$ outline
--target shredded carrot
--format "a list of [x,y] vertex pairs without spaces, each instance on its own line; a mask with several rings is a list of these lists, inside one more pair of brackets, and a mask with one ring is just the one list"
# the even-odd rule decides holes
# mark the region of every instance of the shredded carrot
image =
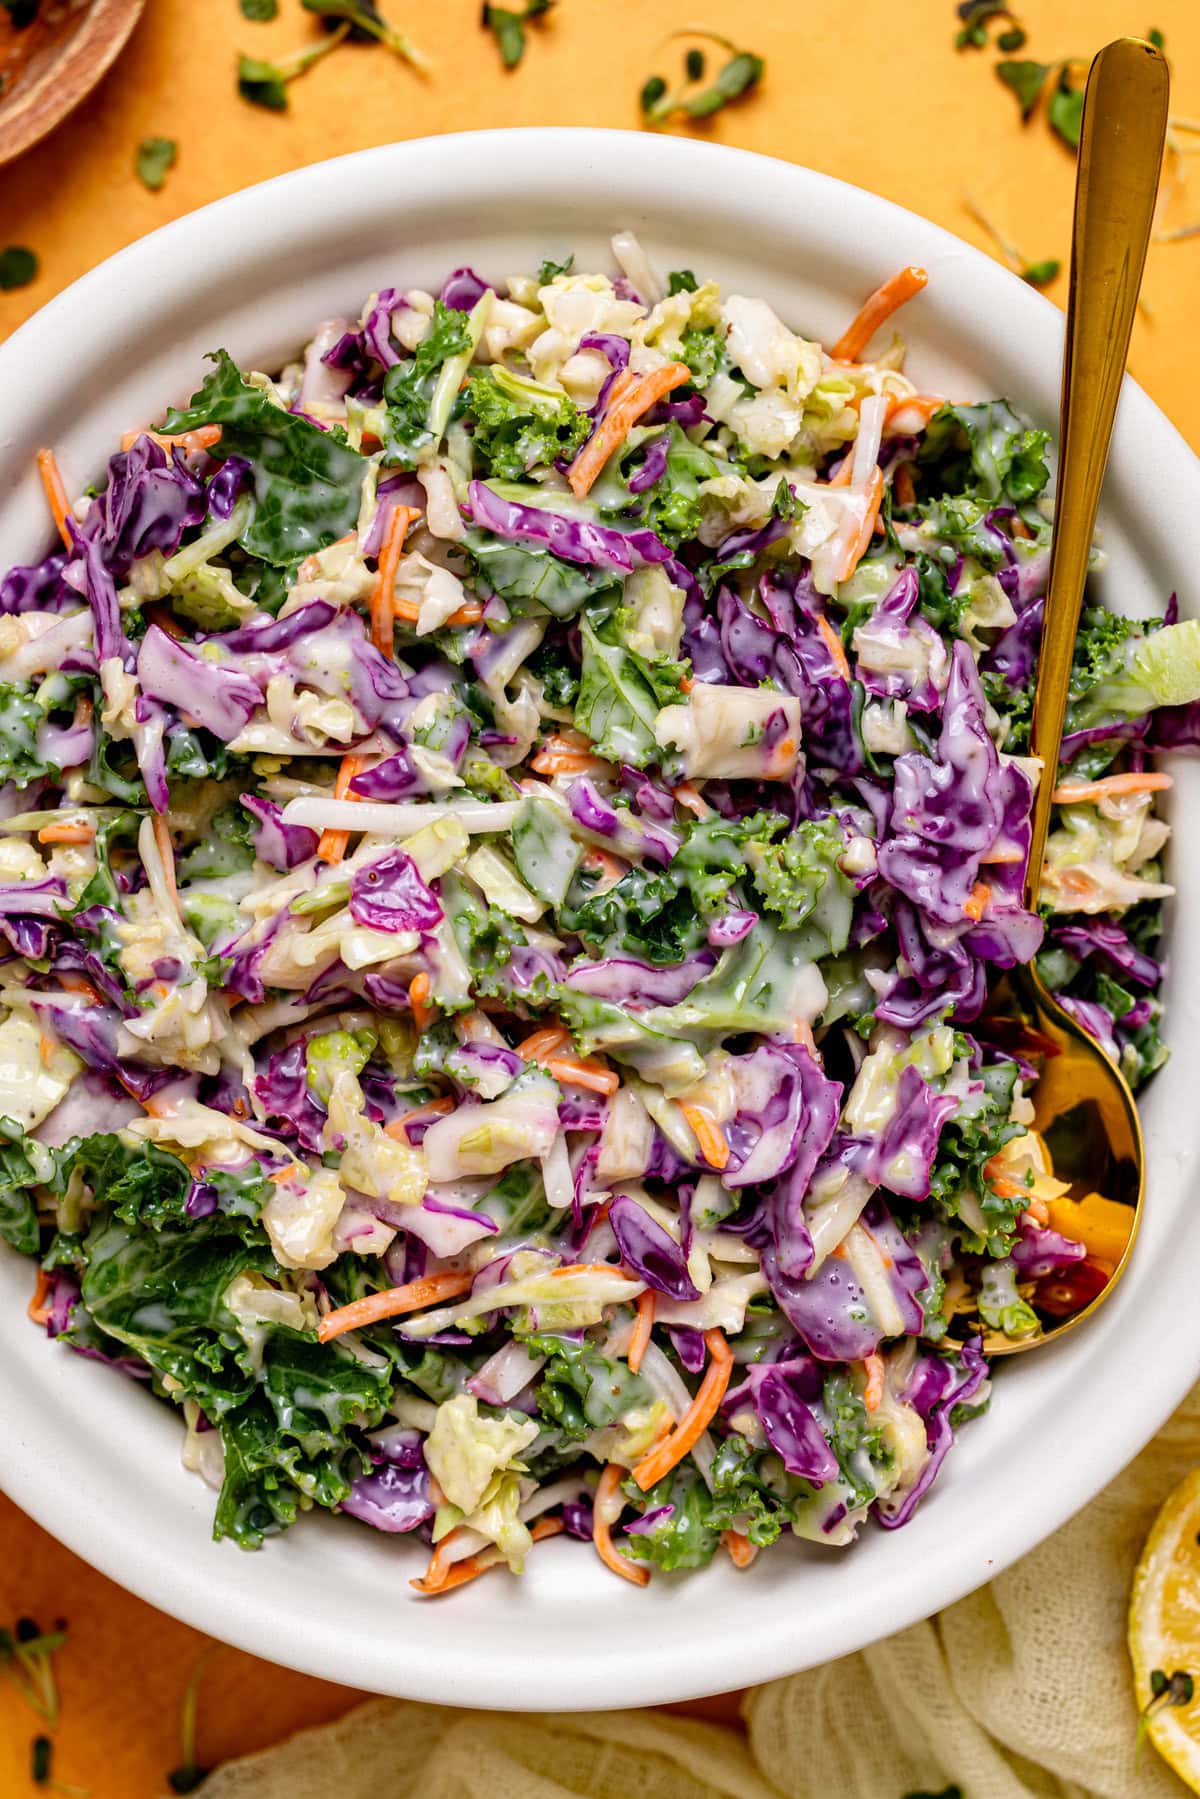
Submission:
[[1022,1219],[1033,1225],[1044,1227],[1049,1223],[1049,1210],[1046,1200],[1034,1197],[1028,1200]]
[[611,1525],[606,1516],[607,1511],[616,1501],[626,1470],[617,1464],[609,1463],[601,1475],[593,1502],[593,1541],[600,1558],[610,1570],[639,1587],[648,1586],[650,1578],[649,1570],[643,1565],[633,1562],[619,1554],[611,1541]]
[[907,415],[915,413],[922,429],[929,423],[930,419],[948,403],[943,396],[926,394],[916,394],[907,396],[893,396],[885,422],[885,430],[897,431],[896,421],[903,415],[907,422],[898,429],[907,434],[915,427],[907,421]]
[[68,975],[64,973],[58,977],[59,988],[68,993],[76,993],[92,1006],[100,1006],[101,998],[86,975]]
[[568,482],[578,498],[587,494],[610,457],[624,440],[635,423],[658,401],[675,388],[692,379],[692,372],[684,363],[672,362],[624,381],[619,377],[614,381],[603,416],[568,469]]
[[593,742],[572,728],[551,734],[529,765],[537,773],[589,773],[606,771],[610,766],[604,759],[596,756]]
[[751,1565],[758,1553],[758,1548],[742,1533],[733,1529],[727,1529],[721,1533],[720,1541],[736,1568],[743,1569]]
[[1111,775],[1086,783],[1064,783],[1056,787],[1051,797],[1056,804],[1088,803],[1104,799],[1167,790],[1174,784],[1170,775],[1152,770]]
[[707,819],[711,814],[711,808],[691,781],[683,781],[670,791],[675,802],[701,820]]
[[569,1044],[570,1036],[566,1028],[560,1025],[540,1028],[524,1039],[517,1047],[517,1052],[525,1061],[541,1061]]
[[410,1110],[383,1127],[385,1134],[403,1143],[408,1142],[407,1129],[408,1125],[446,1114],[454,1110],[454,1101],[448,1097],[442,1097],[426,1103]]
[[671,1433],[654,1447],[632,1470],[634,1481],[643,1492],[648,1491],[690,1452],[715,1415],[728,1386],[733,1366],[733,1358],[721,1329],[710,1329],[703,1334],[710,1360],[700,1385],[687,1411]]
[[164,817],[156,812],[151,820],[156,845],[163,865],[165,882],[173,900],[178,901],[178,893],[175,870],[174,853],[168,826]]
[[27,1308],[27,1315],[34,1324],[43,1325],[49,1321],[51,1314],[51,1307],[47,1300],[51,1290],[51,1283],[47,1272],[39,1267],[37,1271],[34,1292]]
[[39,1036],[39,1057],[44,1067],[49,1065],[54,1057],[57,1047],[57,1043],[53,1036],[42,1030]]
[[37,842],[45,844],[69,844],[80,845],[92,843],[96,835],[95,824],[86,820],[64,820],[43,826],[37,833]]
[[176,641],[182,641],[186,634],[165,603],[153,603],[143,608],[143,615],[148,623],[153,623],[161,630]]
[[318,1335],[321,1342],[326,1342],[344,1333],[390,1317],[400,1316],[458,1296],[470,1290],[474,1276],[468,1271],[444,1271],[359,1299],[328,1313],[319,1322]]
[[852,478],[854,455],[852,447],[843,457],[836,470],[830,477],[827,484],[832,487],[844,487],[850,485]]
[[916,494],[911,469],[907,463],[902,463],[896,470],[893,479],[893,493],[900,509],[905,510],[915,503]]
[[627,1353],[627,1359],[630,1370],[635,1373],[639,1370],[646,1348],[651,1338],[655,1312],[655,1291],[648,1287],[639,1297],[637,1303],[637,1316]]
[[912,298],[926,286],[928,278],[925,270],[909,265],[887,279],[867,300],[829,352],[831,356],[837,362],[856,362],[860,360],[874,334],[898,308]]
[[[331,866],[343,861],[351,834],[349,830],[326,828],[320,835],[317,850],[317,859]],[[350,783],[364,767],[364,758],[354,754],[348,754],[342,757],[335,780],[334,799],[352,799],[356,797],[350,790]]]
[[877,1410],[883,1395],[884,1388],[885,1366],[883,1357],[875,1351],[866,1357],[863,1364],[866,1377],[863,1399],[866,1412],[871,1413]]
[[[596,1262],[564,1265],[550,1271],[549,1278],[560,1279],[582,1275],[603,1275],[622,1274],[622,1270],[609,1263]],[[624,1276],[632,1282],[637,1280],[637,1276]]]
[[544,749],[531,759],[529,766],[536,773],[553,775],[564,774],[586,774],[604,770],[608,765],[596,757],[577,751],[553,751]]
[[975,883],[969,896],[963,907],[964,915],[978,923],[983,917],[992,898],[992,889],[985,883],[981,881]]
[[679,685],[681,690],[685,693],[690,693],[694,687],[695,683],[693,676],[689,674],[681,674],[679,678]]
[[616,1092],[620,1084],[619,1075],[596,1060],[571,1056],[555,1056],[546,1060],[545,1065],[548,1070],[561,1084],[578,1086],[591,1091],[607,1095]]
[[825,615],[820,613],[817,618],[817,629],[827,649],[834,667],[840,678],[848,683],[851,679],[851,672],[841,638]]
[[607,1222],[611,1208],[611,1198],[606,1198],[588,1211],[583,1241],[585,1243],[594,1231]]
[[[448,616],[444,623],[450,626],[464,626],[478,623],[483,617],[484,609],[481,603],[474,601],[466,601]],[[393,616],[414,624],[420,620],[420,608],[416,601],[398,598],[393,601]]]
[[609,853],[595,846],[589,846],[584,852],[582,860],[585,867],[598,871],[606,876],[610,885],[622,878],[626,871],[627,865]]
[[1068,866],[1056,871],[1051,879],[1049,870],[1044,878],[1050,886],[1056,885],[1066,892],[1076,897],[1085,898],[1093,896],[1098,890],[1098,884],[1095,877],[1082,868]]
[[706,1108],[681,1102],[680,1109],[696,1137],[702,1155],[711,1167],[722,1169],[727,1165],[730,1152],[728,1143],[718,1122]]
[[378,559],[376,580],[369,601],[372,643],[384,656],[391,658],[394,653],[393,615],[395,577],[406,534],[414,514],[408,506],[395,505],[388,518]]
[[188,453],[212,448],[222,437],[222,428],[218,423],[194,428],[178,434],[168,434],[149,429],[136,429],[124,432],[121,439],[121,449],[127,452],[144,436],[168,451],[177,447]]
[[[443,1591],[449,1569],[464,1563],[453,1563],[449,1560],[450,1554],[462,1539],[466,1527],[459,1526],[447,1533],[434,1548],[422,1580],[410,1582],[417,1590],[430,1593]],[[464,1558],[474,1562],[479,1557]]]
[[872,469],[866,485],[867,505],[860,527],[835,573],[835,578],[839,583],[848,580],[854,572],[870,544],[883,495],[883,473],[877,466]]
[[414,976],[409,988],[410,1006],[414,1022],[419,1032],[424,1032],[433,1022],[436,1015],[435,1008],[429,1003],[431,988],[430,976],[424,971],[420,971]]
[[1026,1196],[1027,1189],[1012,1179],[1006,1176],[997,1175],[989,1178],[989,1183],[994,1193],[999,1197],[1006,1199],[1014,1199]]
[[285,1185],[291,1180],[297,1171],[297,1164],[290,1164],[269,1174],[267,1178],[272,1184]]
[[[415,1590],[427,1596],[434,1596],[452,1591],[494,1568],[504,1565],[504,1557],[498,1549],[484,1549],[455,1563],[447,1563],[441,1553],[457,1539],[459,1534],[458,1530],[448,1533],[435,1550],[424,1577],[409,1583]],[[529,1530],[532,1541],[537,1542],[562,1533],[566,1528],[560,1517],[538,1519]]]
[[36,453],[36,463],[48,504],[57,529],[65,547],[69,550],[73,548],[73,540],[68,524],[71,514],[61,473],[53,450],[45,447]]
[[769,778],[786,778],[794,763],[797,755],[797,745],[794,737],[788,734],[777,742],[770,751],[766,771]]

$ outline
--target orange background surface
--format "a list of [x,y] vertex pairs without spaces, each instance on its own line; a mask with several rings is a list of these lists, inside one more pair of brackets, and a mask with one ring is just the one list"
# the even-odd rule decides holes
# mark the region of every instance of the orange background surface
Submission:
[[[994,52],[955,53],[953,0],[857,0],[853,6],[802,0],[565,0],[533,29],[522,67],[508,75],[480,24],[478,0],[382,0],[382,7],[437,63],[426,81],[378,48],[342,47],[292,87],[290,111],[276,116],[246,105],[235,94],[235,54],[279,55],[314,37],[314,24],[289,0],[273,25],[248,24],[234,0],[148,0],[144,17],[112,75],[49,141],[0,173],[0,244],[29,244],[42,263],[36,283],[0,298],[0,338],[67,283],[117,249],[176,215],[279,172],[369,145],[456,129],[532,124],[638,125],[637,92],[646,74],[676,75],[682,51],[662,41],[669,31],[697,21],[741,38],[768,61],[760,93],[695,130],[698,134],[806,164],[876,191],[991,249],[963,203],[968,195],[1029,260],[1067,256],[1074,161],[1038,117],[1022,131],[1013,98],[993,75]],[[209,1644],[97,1576],[0,1498],[0,1623],[31,1614],[45,1627],[67,1618],[69,1641],[56,1660],[63,1697],[54,1774],[102,1799],[156,1799],[177,1760],[181,1694]],[[358,1695],[221,1649],[204,1669],[199,1708],[199,1758],[210,1763],[342,1712]],[[1131,368],[1194,446],[1200,446],[1200,360],[1194,352],[1200,261],[1200,239],[1152,246]],[[1175,73],[1174,113],[1200,116],[1200,9],[1195,0],[1016,0],[1030,39],[1024,57],[1086,56],[1119,33],[1162,29]],[[33,1799],[28,1747],[41,1724],[10,1687],[0,1680],[0,1794]],[[1200,223],[1200,157],[1171,158],[1160,214],[1164,229]],[[180,158],[160,193],[146,192],[132,173],[136,145],[147,135],[177,138]],[[1048,291],[1063,300],[1063,277]]]

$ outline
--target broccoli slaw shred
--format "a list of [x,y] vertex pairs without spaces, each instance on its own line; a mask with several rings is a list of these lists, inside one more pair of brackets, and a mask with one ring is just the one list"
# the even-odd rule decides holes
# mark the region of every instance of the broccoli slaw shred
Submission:
[[634,237],[617,236],[612,274],[576,272],[570,259],[500,281],[457,268],[438,292],[385,286],[357,317],[324,320],[294,364],[262,374],[219,350],[190,404],[126,428],[99,492],[49,446],[37,459],[57,544],[0,580],[1,1237],[37,1265],[29,1316],[49,1337],[142,1383],[181,1414],[184,1464],[215,1488],[215,1534],[253,1548],[315,1506],[425,1545],[419,1594],[443,1594],[564,1534],[634,1584],[726,1554],[738,1568],[789,1534],[834,1547],[908,1520],[989,1389],[982,1332],[1020,1337],[1084,1303],[1110,1277],[1126,1241],[1120,1209],[1059,1179],[1032,1124],[1039,1042],[990,1035],[983,1004],[1001,971],[1030,959],[1136,1086],[1160,1064],[1161,789],[1150,755],[1200,742],[1200,624],[1084,612],[1039,910],[1022,905],[1034,782],[1028,728],[1050,539],[1048,439],[1001,399],[969,403],[914,384],[893,314],[921,302],[923,270],[893,274],[824,351],[769,302],[678,270],[663,278]]

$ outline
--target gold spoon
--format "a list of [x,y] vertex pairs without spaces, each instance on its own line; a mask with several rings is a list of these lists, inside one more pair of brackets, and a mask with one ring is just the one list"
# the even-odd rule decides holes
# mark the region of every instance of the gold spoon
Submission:
[[[1035,910],[1059,759],[1071,669],[1097,510],[1155,207],[1167,123],[1169,75],[1164,58],[1147,42],[1123,37],[1099,51],[1088,74],[1079,150],[1061,409],[1060,454],[1049,577],[1033,711],[1031,752],[1043,766],[1035,800],[1024,904]],[[1018,1340],[985,1330],[984,1350],[991,1355],[1023,1352],[1058,1338],[1090,1317],[1112,1293],[1128,1264],[1138,1225],[1144,1190],[1144,1150],[1136,1102],[1121,1072],[1050,993],[1032,963],[1012,970],[994,993],[988,1011],[996,1020],[1018,1014],[1044,1039],[1045,1069],[1032,1095],[1036,1128],[1047,1140],[1057,1178],[1071,1181],[1075,1196],[1096,1192],[1131,1209],[1130,1229],[1119,1262],[1095,1298],[1060,1321],[1043,1317],[1042,1333]]]

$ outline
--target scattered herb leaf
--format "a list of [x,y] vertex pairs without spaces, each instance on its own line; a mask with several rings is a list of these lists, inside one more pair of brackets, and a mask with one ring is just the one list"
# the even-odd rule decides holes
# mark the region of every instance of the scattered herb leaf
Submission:
[[527,0],[520,11],[484,3],[482,10],[481,21],[483,28],[491,30],[498,46],[504,66],[511,70],[521,62],[526,48],[525,24],[547,13],[556,0]]
[[342,27],[313,47],[274,62],[240,55],[238,62],[238,92],[247,102],[275,111],[285,111],[288,105],[287,86],[345,38],[349,32],[349,26]]
[[1151,1720],[1157,1713],[1168,1708],[1185,1706],[1191,1703],[1195,1694],[1195,1680],[1190,1672],[1178,1669],[1167,1675],[1163,1669],[1155,1668],[1149,1676],[1151,1696],[1139,1715],[1136,1743],[1139,1751]]
[[693,119],[708,118],[731,102],[744,96],[755,88],[765,72],[765,60],[754,53],[741,49],[720,34],[686,29],[671,36],[701,36],[729,51],[729,57],[707,86],[697,88],[696,84],[703,79],[704,61],[700,51],[689,49],[684,61],[685,85],[674,91],[669,91],[666,83],[659,75],[651,76],[642,87],[640,98],[642,113],[649,123],[663,124],[676,115]]
[[0,1627],[0,1669],[15,1686],[28,1705],[53,1728],[58,1719],[59,1701],[52,1659],[55,1651],[66,1642],[65,1626],[51,1633],[42,1633],[35,1621],[21,1617],[12,1631]]
[[146,188],[152,191],[160,190],[164,185],[168,172],[177,159],[178,147],[176,140],[163,137],[145,138],[138,146],[135,163],[137,176]]
[[1048,101],[1047,115],[1050,126],[1069,147],[1075,150],[1079,147],[1084,101],[1084,88],[1073,88],[1070,83],[1070,63],[1064,63],[1060,69],[1058,81]]
[[1005,236],[973,199],[964,194],[963,203],[966,209],[992,240],[1010,268],[1032,286],[1039,287],[1052,281],[1061,271],[1061,263],[1056,259],[1050,258],[1031,262],[1014,243]]
[[52,1764],[53,1746],[51,1739],[43,1734],[33,1738],[31,1749],[31,1777],[34,1784],[38,1786],[45,1785],[49,1782]]
[[544,259],[540,266],[538,277],[538,286],[544,286],[552,282],[556,277],[570,274],[574,264],[574,256],[572,252],[562,262],[556,262],[551,259]]
[[1015,26],[999,34],[996,40],[997,48],[1007,53],[1012,53],[1023,48],[1027,41],[1027,35],[1022,27]]
[[325,24],[346,24],[353,39],[377,41],[421,71],[427,73],[431,66],[429,60],[407,37],[384,20],[373,0],[300,0],[305,10],[318,14]]
[[276,18],[278,11],[278,0],[240,0],[240,6],[243,17],[252,22],[268,22]]
[[196,1715],[200,1680],[215,1656],[220,1653],[220,1646],[215,1646],[201,1656],[187,1684],[181,1706],[180,1728],[181,1742],[181,1760],[179,1765],[167,1774],[168,1785],[175,1794],[185,1795],[196,1791],[206,1779],[210,1770],[200,1765],[196,1758]]
[[656,105],[667,94],[667,83],[661,76],[653,75],[647,79],[642,88],[640,96],[640,103],[642,111],[648,115],[651,114]]
[[[955,40],[955,47],[960,50],[968,48],[985,48],[988,42],[987,26],[992,19],[1001,18],[1010,20],[1014,31],[1005,32],[1004,36],[1012,36],[1015,32],[1024,42],[1024,34],[1020,29],[1011,10],[1000,0],[963,0],[956,10],[962,23]],[[1014,48],[1020,45],[1006,45],[999,39],[1001,48]]]
[[37,276],[39,265],[35,253],[27,247],[11,245],[0,251],[0,291],[10,291],[30,284]]
[[1162,31],[1157,28],[1151,28],[1148,32],[1147,37],[1152,46],[1161,52],[1165,51],[1165,37]]
[[995,66],[997,75],[1016,95],[1021,111],[1022,121],[1028,121],[1036,105],[1053,65],[1040,63],[1030,60],[1003,60]]

